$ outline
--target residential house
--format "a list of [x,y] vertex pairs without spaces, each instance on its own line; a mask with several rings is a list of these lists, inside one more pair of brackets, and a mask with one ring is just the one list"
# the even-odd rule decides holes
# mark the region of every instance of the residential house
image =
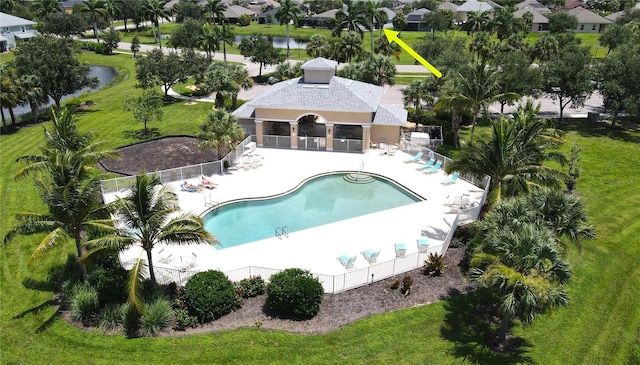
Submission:
[[16,47],[19,42],[26,40],[38,34],[34,28],[35,22],[8,14],[0,12],[0,52],[6,52]]
[[335,76],[337,66],[337,62],[322,58],[316,58],[301,65],[305,76],[276,83],[265,92],[244,104],[233,112],[245,134],[256,134],[256,142],[259,147],[270,147],[348,152],[367,152],[371,144],[383,140],[390,144],[399,143],[402,129],[406,124],[407,111],[400,106],[380,104],[383,93],[383,87]]
[[575,31],[579,33],[599,33],[604,32],[607,26],[608,26],[614,23],[610,20],[605,18],[587,9],[578,7],[568,10],[563,10],[568,14],[572,15],[576,17],[578,21],[578,25]]
[[67,14],[71,14],[73,11],[74,6],[83,6],[83,0],[65,0],[67,1],[62,1],[60,5],[63,11],[67,13]]
[[447,1],[440,3],[437,8],[439,10],[448,10],[452,11],[454,15],[455,15],[459,6]]
[[252,21],[256,20],[258,14],[254,11],[243,7],[238,5],[229,5],[223,13],[224,17],[226,18],[228,22],[233,24],[237,23],[240,16],[244,15],[248,15]]
[[640,3],[635,3],[637,4],[633,7],[624,11],[617,12],[610,14],[604,18],[610,20],[615,23],[619,17],[621,17],[625,12],[632,11],[640,11]]
[[311,15],[305,18],[302,25],[306,26],[310,26],[316,28],[331,28],[331,19],[335,19],[337,12],[341,9],[333,9],[317,14]]
[[480,2],[476,0],[468,0],[457,8],[455,16],[457,22],[466,22],[468,13],[471,12],[481,12],[486,11],[490,12],[493,11],[493,7],[487,2]]
[[406,15],[407,24],[404,30],[413,31],[429,31],[432,29],[428,25],[423,22],[423,18],[425,14],[431,13],[431,11],[425,8],[421,8],[411,12]]
[[552,11],[548,7],[541,3],[535,0],[526,0],[522,2],[515,5],[517,9],[521,9],[526,8],[534,10],[539,13],[544,15],[549,13]]
[[534,33],[539,32],[544,32],[549,30],[549,19],[545,16],[537,11],[536,9],[532,8],[524,7],[514,12],[514,17],[519,18],[523,18],[524,14],[528,12],[533,15],[533,20],[529,31]]

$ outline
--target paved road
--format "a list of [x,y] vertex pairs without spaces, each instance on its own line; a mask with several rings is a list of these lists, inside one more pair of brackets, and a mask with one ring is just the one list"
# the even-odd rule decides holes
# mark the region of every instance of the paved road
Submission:
[[[586,117],[589,112],[596,112],[600,113],[604,112],[602,96],[596,92],[591,95],[585,102],[584,106],[576,108],[567,107],[564,112],[564,117]],[[382,103],[387,104],[403,105],[403,100],[402,90],[405,86],[403,85],[385,86],[382,99]],[[559,117],[559,103],[548,97],[542,97],[534,100],[541,104],[540,115],[550,117]],[[252,62],[241,55],[235,54],[227,54],[227,60],[231,62],[237,62],[245,64],[251,76],[257,76],[259,72],[259,64]],[[256,85],[248,91],[242,90],[237,97],[244,100],[250,100],[268,89],[270,85]],[[429,73],[422,65],[396,65],[397,72],[425,73]],[[140,45],[140,52],[148,52],[159,47],[151,45]],[[500,105],[496,103],[490,106],[489,111],[496,114],[500,112]],[[265,66],[262,70],[263,74],[275,71],[276,66]],[[120,42],[118,49],[130,49],[131,43]],[[223,54],[220,52],[216,52],[213,57],[216,60],[223,61]],[[516,106],[506,106],[504,112],[511,113],[514,111]],[[163,52],[167,53],[175,50],[171,48],[163,47]],[[213,97],[205,97],[200,101],[213,101]]]

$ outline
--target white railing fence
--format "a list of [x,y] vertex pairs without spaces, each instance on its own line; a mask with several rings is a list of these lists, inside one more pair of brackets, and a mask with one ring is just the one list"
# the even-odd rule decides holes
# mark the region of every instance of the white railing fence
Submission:
[[[352,269],[342,274],[332,275],[312,273],[322,284],[325,293],[335,294],[389,278],[422,267],[429,254],[434,253],[445,255],[458,224],[459,218],[456,216],[447,235],[441,244],[430,246],[426,252],[416,252],[389,260],[370,264],[365,267]],[[158,283],[163,284],[174,282],[180,286],[184,286],[188,279],[199,271],[189,271],[168,267],[154,263],[154,272]],[[278,269],[255,266],[248,266],[228,271],[223,273],[231,280],[236,281],[251,277],[259,276],[268,281],[272,275],[282,270]],[[134,266],[134,261],[122,262],[123,268],[128,269]],[[143,273],[148,277],[148,271]]]
[[[255,141],[255,136],[251,135],[244,140],[232,151],[218,161],[163,170],[147,173],[150,174],[158,174],[163,184],[168,182],[179,181],[197,177],[201,175],[210,176],[216,174],[222,174],[225,170],[225,164],[230,167],[245,151],[245,146],[249,143]],[[110,193],[129,188],[135,180],[135,176],[126,176],[112,179],[101,180],[102,194]]]

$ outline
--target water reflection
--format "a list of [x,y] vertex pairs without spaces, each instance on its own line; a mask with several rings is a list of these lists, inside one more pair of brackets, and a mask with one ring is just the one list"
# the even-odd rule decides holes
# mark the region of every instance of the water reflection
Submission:
[[[264,36],[270,40],[275,48],[281,48],[286,49],[287,46],[286,37],[270,36]],[[306,49],[307,40],[298,39],[291,36],[289,39],[289,49]],[[249,35],[235,35],[235,39],[234,44],[239,45],[242,39],[251,37]]]
[[[98,87],[93,89],[86,87],[72,94],[66,95],[60,99],[63,101],[70,98],[82,95],[84,92],[92,90],[97,90],[101,89],[110,82],[117,76],[117,74],[114,68],[102,66],[91,66],[91,68],[88,77],[97,77],[99,82]],[[17,107],[13,109],[16,116],[28,114],[31,110],[28,104]],[[41,110],[49,107],[54,104],[54,100],[50,97],[47,104],[40,107]],[[8,121],[10,118],[8,109],[4,108],[5,117]]]

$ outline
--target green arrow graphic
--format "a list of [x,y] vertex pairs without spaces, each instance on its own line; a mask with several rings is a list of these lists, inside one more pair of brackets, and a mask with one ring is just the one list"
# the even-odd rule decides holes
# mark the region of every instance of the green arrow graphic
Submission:
[[394,41],[403,49],[430,71],[433,74],[440,79],[442,77],[442,73],[422,57],[403,41],[400,39],[398,37],[399,32],[388,29],[384,29],[384,32],[390,44]]

